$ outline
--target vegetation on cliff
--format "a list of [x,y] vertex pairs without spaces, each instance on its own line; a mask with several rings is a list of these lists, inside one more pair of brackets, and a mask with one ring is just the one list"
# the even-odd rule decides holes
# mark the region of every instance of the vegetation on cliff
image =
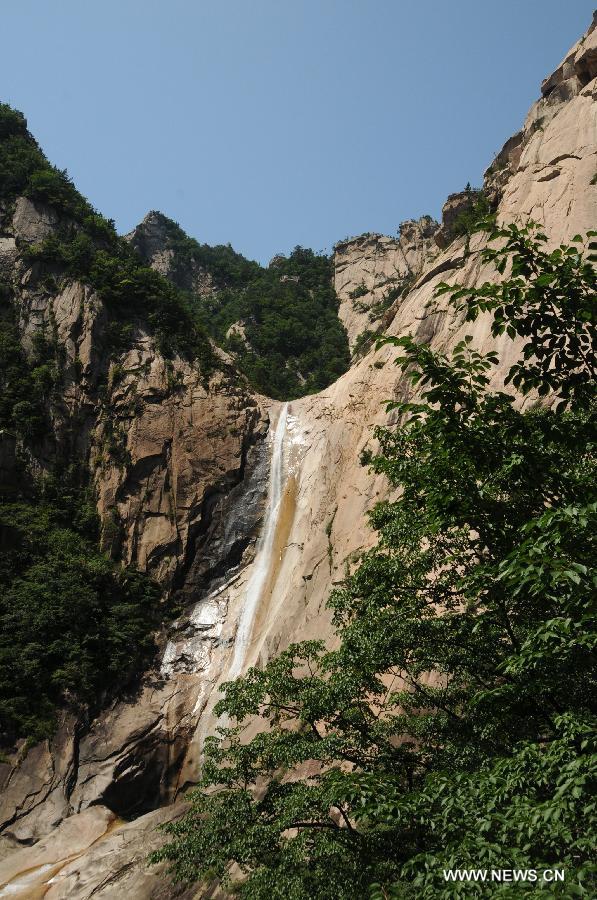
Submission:
[[0,279],[0,432],[2,436],[12,435],[17,439],[28,441],[42,438],[49,425],[46,402],[54,386],[57,375],[55,357],[47,340],[40,332],[34,340],[30,360],[24,354],[10,299],[11,290],[8,284]]
[[[580,242],[548,252],[534,228],[493,231],[501,249],[484,252],[505,278],[478,288],[445,288],[472,320],[483,310],[492,312],[494,333],[522,337],[523,357],[509,372],[517,392],[555,393],[559,401],[548,409],[535,403],[522,413],[508,394],[487,391],[497,354],[480,355],[466,337],[449,358],[407,338],[392,340],[402,351],[397,363],[416,388],[418,400],[392,405],[403,415],[400,426],[377,429],[380,451],[364,461],[387,478],[397,499],[378,504],[370,514],[379,541],[329,600],[339,642],[332,652],[315,640],[294,645],[266,665],[227,685],[216,712],[233,720],[206,743],[202,786],[192,795],[190,813],[165,828],[171,841],[152,858],[171,861],[174,877],[184,881],[217,878],[246,898],[453,898],[470,887],[444,881],[444,869],[566,868],[566,883],[548,885],[557,896],[593,895],[597,708],[595,575],[597,506],[595,459],[596,274]],[[260,716],[264,729],[243,741],[245,725]],[[506,896],[526,896],[526,884],[504,886]],[[494,896],[495,885],[477,883],[476,896]]]
[[[160,351],[166,355],[178,354],[198,362],[205,374],[214,364],[208,334],[235,356],[239,368],[257,390],[280,400],[296,397],[325,388],[347,370],[350,360],[347,337],[338,317],[338,303],[333,286],[331,258],[297,247],[289,257],[277,257],[276,264],[266,268],[244,258],[228,246],[211,247],[187,237],[176,224],[165,218],[168,248],[175,254],[171,281],[144,263],[128,243],[116,234],[113,222],[99,215],[78,192],[65,172],[51,166],[28,131],[24,115],[0,103],[0,200],[6,217],[18,196],[24,196],[59,214],[59,224],[43,242],[22,249],[28,261],[37,263],[48,277],[78,279],[92,286],[105,302],[111,319],[114,350],[130,345],[131,326],[142,321],[155,336]],[[179,287],[185,279],[177,277],[186,266],[199,266],[214,279],[214,293],[205,299]],[[242,333],[229,331],[233,324],[241,323]]]
[[479,228],[479,223],[493,214],[493,210],[483,189],[472,188],[469,182],[464,189],[464,196],[468,202],[464,209],[458,214],[448,230],[450,237],[469,236]]
[[201,243],[187,235],[177,223],[155,210],[152,215],[157,217],[166,239],[165,248],[172,251],[172,257],[170,265],[169,277],[179,288],[184,289],[189,281],[189,274],[197,267],[206,272],[212,277],[216,288],[242,288],[260,272],[261,267],[257,262],[249,260],[228,245],[211,245]]
[[[81,421],[71,420],[61,395],[65,385],[65,357],[51,326],[33,332],[25,353],[19,326],[19,296],[23,289],[7,267],[0,282],[0,746],[11,749],[19,737],[34,740],[49,736],[56,726],[60,709],[68,708],[84,719],[144,668],[155,649],[153,634],[164,612],[157,586],[143,574],[121,568],[98,550],[98,527],[86,461],[81,459],[78,437]],[[164,352],[178,352],[199,360],[205,373],[211,362],[209,339],[174,287],[140,262],[108,223],[79,195],[66,175],[50,166],[28,131],[23,115],[0,104],[0,217],[3,226],[10,222],[16,198],[25,195],[56,215],[56,230],[39,246],[19,246],[22,255],[38,263],[36,277],[43,279],[48,292],[59,290],[60,282],[79,278],[93,286],[106,302],[111,349],[126,344],[137,321],[146,322]]]
[[[164,613],[157,586],[143,574],[119,568],[98,550],[98,520],[85,471],[77,457],[55,453],[49,402],[59,383],[60,359],[55,346],[39,333],[28,358],[24,353],[10,307],[8,287],[0,286],[0,449],[14,464],[0,479],[0,747],[11,747],[18,738],[37,740],[50,736],[56,727],[59,710],[67,708],[85,718],[146,665],[155,648],[152,635]],[[52,475],[33,477],[30,464],[31,455],[41,444],[52,457]]]
[[143,322],[155,336],[160,351],[167,355],[178,353],[192,360],[197,360],[205,373],[211,367],[213,360],[208,336],[183,294],[151,268],[145,266],[125,240],[117,235],[112,221],[104,218],[80,195],[65,172],[50,164],[27,129],[27,123],[23,115],[5,104],[0,104],[0,202],[3,208],[3,218],[7,218],[17,197],[24,196],[58,213],[59,224],[43,242],[23,249],[29,261],[38,262],[48,275],[63,278],[78,279],[92,286],[104,301],[113,320],[117,346],[126,346],[130,341],[130,325]]
[[[277,257],[275,265],[260,270],[243,289],[229,289],[220,293],[205,305],[204,320],[206,326],[226,349],[234,353],[239,367],[257,390],[277,399],[290,399],[319,391],[328,386],[348,369],[350,358],[346,332],[338,317],[338,302],[333,285],[333,268],[331,258],[297,246],[288,257]],[[243,335],[233,332],[227,337],[229,328],[236,322],[242,322]]]
[[199,243],[186,235],[176,223],[160,214],[160,222],[165,234],[165,249],[172,251],[169,277],[181,288],[189,281],[189,274],[198,268],[212,277],[213,286],[210,294],[195,294],[187,288],[187,297],[206,329],[220,346],[234,355],[238,367],[256,390],[277,399],[291,399],[318,391],[328,386],[348,369],[350,357],[346,332],[338,317],[338,302],[333,285],[333,266],[331,258],[297,246],[288,257],[278,255],[267,268],[246,259],[228,246],[211,246]]
[[34,741],[49,737],[56,727],[58,711],[66,708],[85,719],[147,664],[155,649],[152,632],[158,627],[162,613],[159,587],[138,571],[117,568],[97,547],[97,519],[91,498],[83,491],[66,486],[64,480],[48,479],[30,502],[0,502],[0,542],[3,550],[0,565],[0,745],[9,746],[20,736]]

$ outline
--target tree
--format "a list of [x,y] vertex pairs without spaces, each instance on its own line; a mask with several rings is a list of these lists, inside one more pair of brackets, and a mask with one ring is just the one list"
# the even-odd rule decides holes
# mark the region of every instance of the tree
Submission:
[[68,481],[64,477],[60,485],[64,495],[58,503],[45,500],[37,504],[0,502],[0,540],[3,550],[0,566],[0,745],[10,748],[18,737],[40,740],[53,734],[59,710],[66,708],[83,718],[94,713],[148,664],[155,652],[154,632],[168,611],[160,602],[160,588],[145,575],[130,569],[119,569],[95,547],[95,508],[81,490],[70,499]]
[[596,276],[594,267],[597,231],[588,232],[589,252],[585,258],[582,251],[583,237],[576,234],[572,240],[576,246],[561,245],[548,252],[545,248],[548,239],[533,222],[523,228],[513,225],[502,228],[490,227],[490,240],[501,240],[501,247],[487,246],[482,253],[483,262],[494,262],[498,274],[502,276],[510,265],[509,277],[472,288],[463,287],[455,291],[447,284],[440,285],[438,293],[450,292],[453,302],[460,301],[469,321],[475,320],[480,312],[489,311],[493,314],[492,332],[495,337],[506,331],[511,338],[518,336],[526,340],[521,360],[512,367],[507,380],[525,393],[535,388],[541,397],[551,392],[560,394],[564,407],[572,393],[578,398],[585,392],[589,398],[593,395],[597,360],[596,329],[597,310],[595,306]]
[[[225,697],[215,709],[236,723],[207,740],[202,780],[186,816],[165,828],[170,840],[152,859],[171,861],[173,877],[184,881],[217,878],[246,898],[454,897],[468,886],[443,882],[443,868],[564,866],[568,870],[562,895],[590,894],[594,870],[590,837],[597,827],[595,726],[597,674],[595,666],[595,525],[597,519],[594,386],[585,374],[589,349],[595,347],[595,323],[583,313],[595,296],[595,274],[576,246],[545,257],[535,231],[510,228],[494,259],[513,263],[512,275],[499,284],[499,306],[487,286],[475,291],[448,287],[456,304],[467,298],[469,318],[485,305],[494,315],[494,327],[523,335],[526,366],[514,365],[509,378],[520,392],[542,387],[541,372],[566,407],[517,410],[510,395],[487,392],[497,354],[480,355],[469,336],[447,357],[406,338],[386,340],[402,349],[397,363],[417,392],[413,399],[396,405],[403,417],[397,429],[378,428],[379,452],[364,459],[377,473],[384,473],[399,499],[378,504],[369,515],[379,541],[329,600],[340,642],[337,650],[327,652],[320,641],[293,645],[266,665],[225,686]],[[263,729],[249,741],[242,740],[246,722],[260,716]],[[477,896],[494,896],[495,885],[480,885]],[[521,896],[525,886],[511,885],[506,896]],[[554,341],[543,316],[553,314]],[[538,268],[524,268],[525,254]]]

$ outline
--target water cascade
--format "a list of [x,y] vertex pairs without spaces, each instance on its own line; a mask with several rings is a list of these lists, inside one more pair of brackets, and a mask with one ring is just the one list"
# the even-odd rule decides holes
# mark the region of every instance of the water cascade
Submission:
[[271,570],[276,531],[284,487],[284,441],[287,425],[288,403],[281,407],[273,438],[271,461],[264,523],[258,543],[250,577],[247,584],[245,598],[237,629],[232,660],[228,674],[230,679],[235,678],[241,673],[251,640],[254,622],[260,599]]

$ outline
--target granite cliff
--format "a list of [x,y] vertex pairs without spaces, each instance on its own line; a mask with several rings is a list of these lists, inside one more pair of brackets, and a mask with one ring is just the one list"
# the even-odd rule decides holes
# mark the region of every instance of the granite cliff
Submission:
[[[110,406],[126,440],[127,464],[121,467],[104,461],[94,468],[105,542],[117,541],[122,558],[147,568],[181,599],[183,612],[161,637],[162,658],[130,695],[116,700],[82,732],[68,716],[53,740],[35,746],[6,769],[2,803],[5,859],[0,863],[0,896],[44,896],[49,898],[196,897],[207,895],[171,887],[159,867],[147,868],[146,854],[161,842],[155,826],[180,814],[185,787],[196,781],[203,739],[215,727],[213,708],[220,684],[230,674],[242,612],[253,589],[254,557],[263,565],[263,543],[255,543],[265,502],[273,496],[270,454],[277,451],[283,474],[273,535],[241,665],[260,664],[293,640],[330,634],[326,596],[371,541],[364,513],[387,488],[358,463],[361,452],[370,444],[373,425],[389,421],[382,401],[405,396],[406,384],[397,376],[391,348],[375,349],[362,339],[350,370],[324,391],[292,401],[287,407],[253,394],[237,380],[226,358],[207,384],[184,359],[163,359],[151,335],[141,330],[119,361],[119,377],[104,373],[112,389]],[[486,318],[469,324],[434,292],[441,280],[471,285],[495,276],[480,260],[485,236],[458,234],[454,224],[472,201],[468,192],[448,197],[441,225],[428,218],[402,224],[398,239],[368,234],[338,244],[334,256],[335,288],[352,349],[363,331],[409,334],[443,351],[471,332],[479,350],[497,349],[501,361],[493,386],[500,387],[517,348],[507,336],[494,340]],[[597,20],[541,88],[520,132],[508,140],[485,174],[484,192],[501,222],[539,221],[554,245],[594,227],[597,196]],[[2,265],[17,285],[24,342],[37,322],[53,317],[69,360],[80,359],[85,379],[75,384],[65,368],[64,408],[55,425],[77,413],[80,454],[93,459],[100,453],[104,434],[96,382],[102,370],[102,302],[82,284],[71,283],[49,298],[35,283],[35,274],[22,258],[20,241],[35,241],[54,226],[50,212],[24,199],[19,201],[0,243]],[[195,270],[183,275],[188,289],[199,293],[214,288],[206,273]],[[169,276],[169,259],[157,241],[148,250],[151,263]],[[117,516],[117,537],[107,525]]]

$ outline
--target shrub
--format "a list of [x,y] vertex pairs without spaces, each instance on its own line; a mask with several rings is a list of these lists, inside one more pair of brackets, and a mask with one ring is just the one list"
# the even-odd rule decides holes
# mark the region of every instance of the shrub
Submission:
[[363,281],[353,289],[353,290],[349,292],[350,299],[355,300],[359,298],[368,294],[369,292]]
[[366,329],[359,334],[355,340],[352,352],[353,359],[358,359],[365,355],[371,347],[373,343],[378,336],[377,332],[375,332],[369,329]]
[[467,192],[470,196],[470,206],[458,215],[452,225],[450,230],[453,236],[469,236],[479,229],[480,224],[492,216],[492,209],[488,199],[482,189],[473,189],[467,184]]

